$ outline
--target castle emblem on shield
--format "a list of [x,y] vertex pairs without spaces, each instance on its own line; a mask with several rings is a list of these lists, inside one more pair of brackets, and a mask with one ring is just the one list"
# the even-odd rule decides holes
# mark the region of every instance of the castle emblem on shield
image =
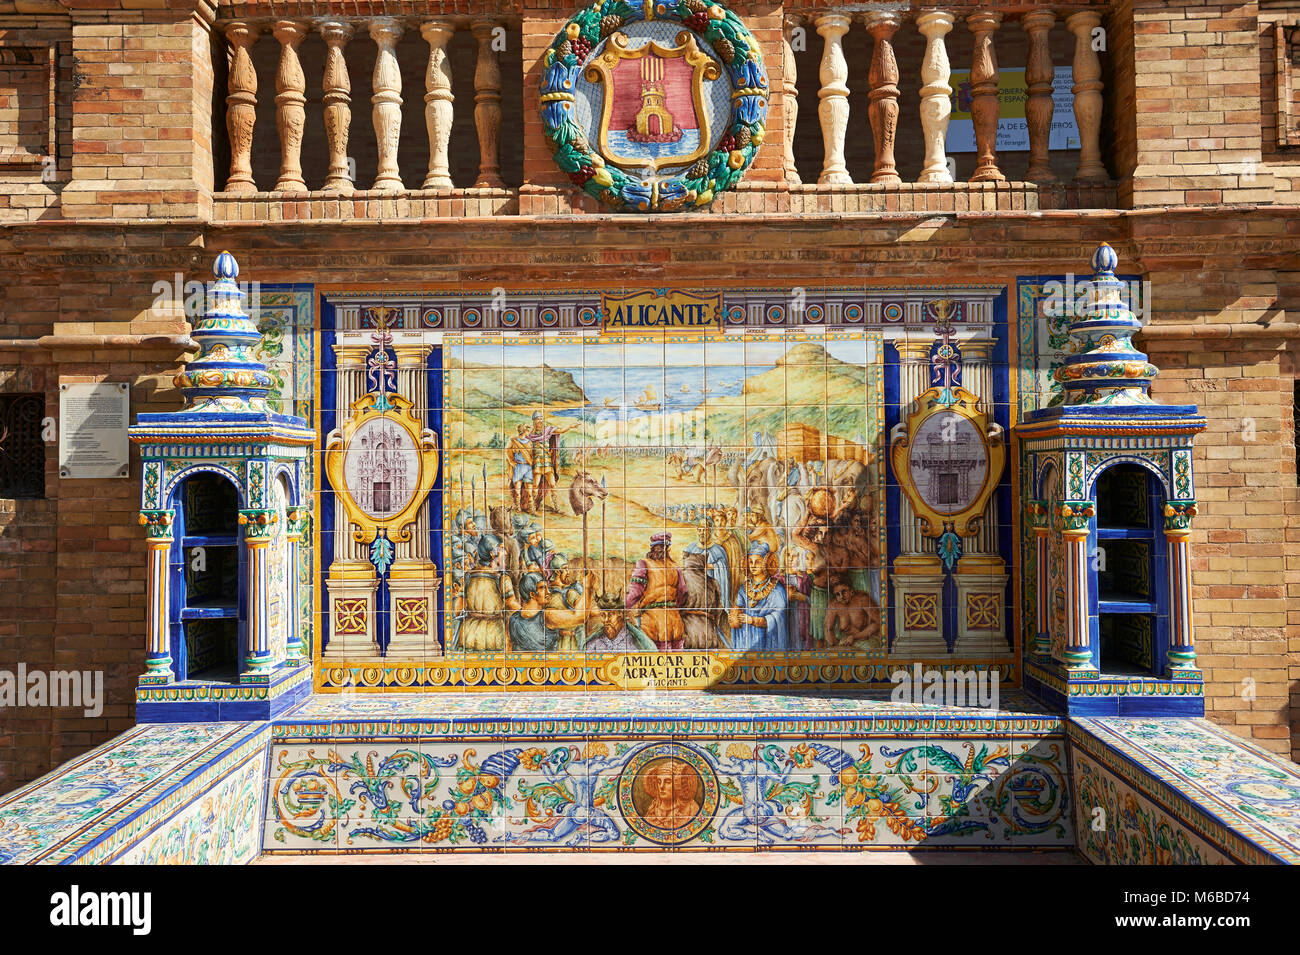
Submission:
[[603,102],[598,135],[601,152],[610,163],[628,169],[642,170],[691,164],[709,151],[710,138],[709,117],[704,104],[704,82],[717,79],[721,74],[720,66],[697,46],[693,33],[680,31],[674,46],[666,47],[654,41],[632,48],[625,33],[612,34],[602,53],[584,71],[586,79],[603,87]]

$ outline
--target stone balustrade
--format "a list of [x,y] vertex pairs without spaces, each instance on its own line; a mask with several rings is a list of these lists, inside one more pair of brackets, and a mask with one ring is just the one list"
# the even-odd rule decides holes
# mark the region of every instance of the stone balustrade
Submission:
[[[954,181],[946,146],[953,96],[950,80],[953,69],[948,52],[952,30],[965,28],[973,38],[970,61],[958,67],[969,71],[970,106],[977,158],[970,183],[1006,182],[997,155],[999,96],[998,34],[1009,28],[1008,18],[996,8],[975,8],[962,4],[962,13],[928,5],[909,11],[906,4],[881,4],[881,10],[850,13],[833,10],[786,17],[786,48],[791,48],[791,35],[815,31],[822,39],[818,117],[825,151],[817,186],[844,186],[853,183],[845,166],[846,139],[849,135],[849,97],[857,83],[865,81],[869,90],[869,121],[874,147],[874,168],[869,182],[896,186],[901,182],[894,158],[901,125],[909,120],[899,112],[900,77],[895,45],[899,32],[909,25],[925,39],[918,116],[910,134],[924,142],[924,164],[916,182],[943,185]],[[1102,23],[1101,11],[1090,8],[1065,14],[1064,23],[1075,40],[1072,64],[1074,111],[1079,140],[1076,182],[1087,185],[1110,181],[1101,157],[1102,82],[1096,30]],[[1026,181],[1045,185],[1058,180],[1047,161],[1053,117],[1053,62],[1048,36],[1059,15],[1049,8],[1037,8],[1018,16],[1018,26],[1027,34],[1028,56],[1024,67],[1027,90],[1025,109],[1030,161]],[[844,51],[845,36],[853,29],[864,29],[871,41],[870,70],[861,80],[852,75]],[[779,95],[794,105],[798,94],[791,72],[786,70]]]
[[[1103,97],[1102,67],[1095,39],[1105,8],[1088,5],[1002,9],[953,0],[949,4],[896,2],[801,11],[788,6],[775,22],[785,24],[780,43],[765,51],[777,120],[768,137],[780,154],[772,174],[752,173],[738,188],[714,201],[714,212],[996,211],[1114,206],[1116,192],[1101,152]],[[585,197],[559,183],[543,152],[527,147],[522,190],[503,179],[502,135],[523,139],[513,114],[503,131],[503,93],[514,92],[517,105],[525,71],[503,71],[498,42],[501,24],[482,16],[327,16],[294,19],[217,21],[228,55],[224,124],[229,142],[228,170],[217,170],[216,216],[227,220],[396,216],[490,215],[597,211]],[[1012,69],[1025,71],[1028,166],[1021,160],[1010,182],[998,154],[1000,46],[1018,29]],[[251,49],[264,36],[279,44],[273,96],[280,171],[271,193],[254,181],[254,133],[258,118],[259,79]],[[1063,172],[1061,153],[1049,157],[1054,109],[1053,82],[1065,39],[1072,39],[1073,109],[1078,141],[1072,174]],[[312,86],[320,88],[328,173],[303,175],[304,126],[322,113],[305,111],[307,82],[299,47],[314,32],[326,49]],[[369,92],[374,180],[359,183],[348,140],[368,131],[353,122],[353,111],[366,106],[351,95],[358,69],[345,52],[361,43],[374,44]],[[949,143],[950,119],[959,100],[971,117],[975,164],[959,182]],[[422,95],[428,162],[416,175],[401,161],[416,129],[403,130],[403,105]],[[479,165],[471,186],[463,167],[455,188],[454,156],[465,155],[466,139],[452,156],[452,129],[468,126],[471,112]],[[860,123],[871,134],[870,173],[856,180],[846,156]],[[820,126],[820,170],[809,169],[810,136],[796,137],[796,125]],[[815,116],[799,112],[800,84],[814,78],[817,83]],[[411,38],[422,38],[424,90],[410,73]],[[448,50],[459,32],[473,38],[455,66]],[[959,97],[951,86],[953,70],[970,73]],[[855,57],[845,55],[848,41],[866,51]],[[523,101],[524,127],[537,104]],[[1054,27],[1058,46],[1054,63],[1051,37]],[[816,61],[798,60],[804,50]],[[901,162],[900,141],[909,161]]]

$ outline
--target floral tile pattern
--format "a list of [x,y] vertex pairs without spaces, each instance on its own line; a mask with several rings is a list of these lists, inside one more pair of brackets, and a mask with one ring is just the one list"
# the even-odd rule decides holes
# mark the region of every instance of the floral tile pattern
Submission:
[[240,723],[141,725],[0,799],[0,863],[105,862],[167,821],[250,757],[265,750],[269,728],[266,724]]
[[275,743],[263,849],[268,852],[493,849],[691,849],[868,848],[937,845],[1072,847],[1073,835],[1063,736],[1013,762],[1005,741],[857,737],[830,741],[796,738],[607,738],[561,740],[532,737],[411,740],[408,745],[349,740]]
[[[1079,808],[1079,833],[1084,834],[1095,807],[1116,806],[1115,798],[1124,798],[1124,827],[1152,835],[1131,835],[1127,849],[1119,848],[1114,830],[1108,830],[1109,850],[1093,835],[1080,845],[1096,861],[1134,861],[1145,854],[1150,860],[1194,859],[1197,840],[1182,838],[1185,829],[1209,844],[1199,857],[1210,862],[1220,857],[1241,863],[1300,862],[1300,768],[1202,719],[1130,719],[1108,718],[1071,721],[1070,734],[1076,775],[1087,764],[1097,781],[1086,798],[1081,789]],[[1079,777],[1080,785],[1092,777]]]

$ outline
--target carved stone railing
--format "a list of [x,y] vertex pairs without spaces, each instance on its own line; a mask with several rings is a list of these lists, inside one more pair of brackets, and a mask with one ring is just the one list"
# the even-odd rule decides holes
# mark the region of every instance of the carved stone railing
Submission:
[[[769,131],[769,140],[783,153],[777,177],[754,175],[714,201],[713,212],[948,212],[1115,207],[1117,194],[1101,152],[1103,74],[1094,38],[1107,7],[1095,0],[1079,0],[1071,5],[980,5],[979,0],[903,1],[785,10],[783,42],[767,50],[773,105],[781,105],[782,129]],[[495,36],[500,25],[484,13],[446,15],[440,4],[430,4],[428,16],[373,3],[376,16],[306,15],[297,18],[217,20],[216,28],[228,42],[229,69],[224,121],[231,149],[226,184],[215,200],[217,219],[242,220],[542,214],[600,210],[586,197],[526,168],[522,189],[506,188],[501,161],[503,88],[517,90],[524,76],[503,76]],[[1028,165],[1023,181],[1009,182],[998,159],[998,43],[1012,28],[1024,31]],[[259,91],[252,49],[259,36],[272,36],[280,48],[273,93],[280,154],[279,175],[272,192],[259,191],[253,176],[253,135]],[[472,34],[475,44],[471,76],[458,77],[458,88],[473,88],[472,117],[479,148],[478,176],[469,188],[454,189],[449,151],[455,101],[449,46],[458,30]],[[816,122],[821,128],[822,158],[815,182],[801,181],[794,150],[799,75],[792,35],[821,36]],[[349,41],[375,44],[370,104],[377,174],[371,183],[353,183],[348,135],[355,107],[345,47]],[[1051,30],[1062,21],[1072,36],[1074,114],[1080,143],[1073,176],[1063,174],[1061,155],[1048,156],[1054,108]],[[306,80],[298,46],[314,31],[325,43],[321,81],[328,173],[317,183],[303,173]],[[966,182],[956,182],[947,146],[953,94],[949,81],[954,68],[969,69],[975,165]],[[851,96],[864,92],[874,151],[868,181],[854,182],[846,158]],[[399,162],[404,102],[422,94],[429,154],[422,181]],[[427,45],[423,90],[404,87],[397,46],[413,32]],[[917,95],[905,95],[896,49],[909,30],[923,40]],[[923,161],[915,182],[904,182],[895,151],[900,137],[923,145]],[[844,38],[863,30],[870,45],[870,67],[850,65]],[[956,30],[969,32],[969,62],[953,63],[948,52]],[[537,104],[524,102],[525,117]]]
[[[252,219],[340,218],[386,216],[425,218],[437,215],[498,215],[517,211],[516,190],[507,188],[501,176],[502,81],[495,38],[501,25],[492,20],[461,17],[352,16],[335,15],[276,20],[218,20],[216,27],[227,39],[229,63],[225,118],[231,158],[224,190],[217,195],[217,218]],[[449,155],[454,102],[448,44],[458,29],[471,30],[476,40],[474,120],[479,144],[480,170],[473,187],[456,190],[451,179]],[[268,34],[281,44],[275,82],[276,125],[280,149],[280,174],[272,192],[259,191],[253,177],[253,136],[259,90],[251,49],[259,37]],[[344,49],[350,40],[367,39],[375,45],[370,104],[378,171],[372,184],[355,183],[349,156],[349,135],[353,108],[365,108],[352,100],[350,72]],[[304,180],[301,157],[305,121],[306,79],[298,57],[298,46],[310,31],[318,31],[327,47],[321,81],[329,172],[321,183]],[[405,183],[398,157],[404,98],[423,94],[429,150],[428,170],[422,182]],[[428,45],[424,91],[404,89],[396,47],[408,32],[417,32]]]
[[[1012,18],[993,5],[986,7],[956,0],[948,8],[938,3],[884,3],[785,14],[787,53],[794,33],[815,31],[823,39],[818,90],[823,162],[815,184],[800,183],[789,148],[785,179],[795,194],[791,207],[812,211],[954,211],[1114,205],[1115,191],[1101,154],[1102,72],[1096,40],[1105,7],[1080,4],[1059,13],[1047,5],[1014,15],[1028,39],[1026,122],[1029,140],[1029,164],[1025,183],[1008,183],[996,156],[999,117],[997,37]],[[1054,107],[1053,88],[1054,67],[1048,33],[1060,18],[1074,38],[1073,73],[1074,114],[1080,142],[1074,179],[1061,182],[1048,161]],[[901,182],[894,157],[901,125],[909,120],[899,113],[900,76],[894,48],[898,32],[911,26],[924,38],[919,110],[912,128],[924,144],[924,163],[915,185]],[[952,104],[949,34],[955,29],[968,29],[973,39],[969,67],[976,164],[967,183],[955,183],[946,147]],[[849,118],[848,98],[860,80],[852,76],[843,48],[847,33],[864,28],[871,41],[870,69],[865,78],[869,102],[868,115],[874,146],[874,164],[869,183],[854,184],[844,162]],[[793,142],[797,92],[795,71],[787,66],[774,90],[786,109],[786,141]]]

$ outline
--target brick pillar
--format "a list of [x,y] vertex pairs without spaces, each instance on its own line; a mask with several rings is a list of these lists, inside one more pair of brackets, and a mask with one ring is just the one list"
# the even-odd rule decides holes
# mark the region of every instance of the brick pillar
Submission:
[[1135,124],[1136,163],[1132,183],[1132,205],[1145,206],[1273,201],[1273,175],[1261,166],[1260,57],[1255,4],[1201,2],[1181,7],[1156,0],[1134,0],[1132,7],[1133,50],[1142,74],[1138,79],[1132,116],[1122,119]]
[[[213,184],[211,120],[213,76],[210,39],[211,7],[193,0],[157,12],[117,11],[106,12],[97,0],[66,0],[73,20],[72,44],[79,84],[72,106],[72,180],[62,194],[63,213],[70,218],[94,219],[210,216]],[[123,64],[134,64],[138,68],[122,71]]]

